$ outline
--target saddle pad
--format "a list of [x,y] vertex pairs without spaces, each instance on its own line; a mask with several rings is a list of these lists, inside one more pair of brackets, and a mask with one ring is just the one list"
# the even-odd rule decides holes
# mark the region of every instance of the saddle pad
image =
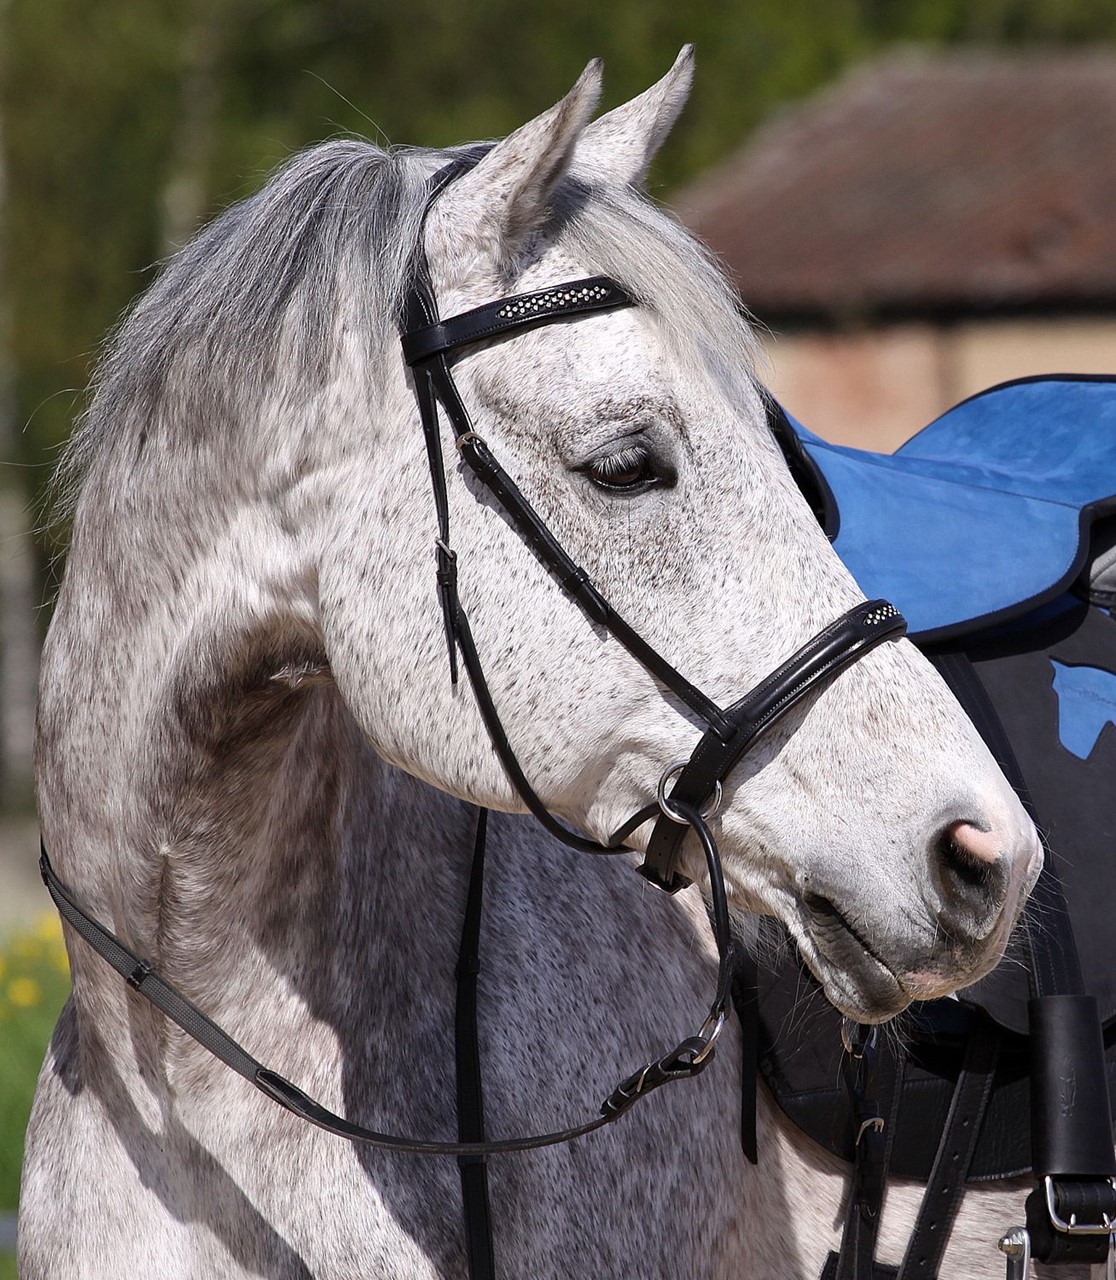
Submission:
[[1054,375],[1003,384],[966,400],[923,429],[895,454],[886,455],[829,444],[788,416],[820,476],[829,529],[836,529],[835,547],[867,596],[891,599],[908,618],[911,634],[924,641],[940,640],[1015,618],[1060,595],[1081,572],[1088,554],[1089,528],[1096,519],[1116,509],[1116,377]]

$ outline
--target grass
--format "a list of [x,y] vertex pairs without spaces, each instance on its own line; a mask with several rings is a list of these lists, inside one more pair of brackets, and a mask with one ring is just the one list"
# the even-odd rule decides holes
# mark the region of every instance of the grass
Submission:
[[[17,1205],[24,1136],[37,1077],[57,1017],[69,991],[69,973],[59,920],[53,913],[43,916],[35,926],[12,936],[0,949],[0,1211],[13,1211]],[[0,1254],[0,1280],[9,1280],[16,1275],[14,1258]]]
[[18,1280],[18,1275],[16,1264],[15,1255],[8,1253],[0,1254],[0,1280]]

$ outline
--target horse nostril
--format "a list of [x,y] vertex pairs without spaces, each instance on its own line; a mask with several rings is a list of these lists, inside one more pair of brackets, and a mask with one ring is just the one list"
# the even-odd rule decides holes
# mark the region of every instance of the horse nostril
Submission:
[[962,898],[994,898],[1002,895],[1006,877],[998,836],[992,831],[985,831],[966,821],[958,821],[951,824],[941,832],[936,841],[936,851],[948,885]]

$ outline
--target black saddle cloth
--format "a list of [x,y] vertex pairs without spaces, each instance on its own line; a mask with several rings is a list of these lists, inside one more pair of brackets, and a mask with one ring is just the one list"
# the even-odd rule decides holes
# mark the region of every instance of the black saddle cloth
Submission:
[[[1088,991],[1097,997],[1104,1024],[1110,1096],[1116,1113],[1116,682],[1116,621],[1108,610],[1069,596],[1010,626],[953,641],[948,648],[968,656],[1011,742],[1040,826],[1054,855],[1069,907]],[[902,1037],[908,1058],[891,1162],[892,1174],[926,1180],[943,1127],[971,1019],[990,1018],[1002,1029],[1001,1052],[988,1111],[970,1171],[972,1181],[1027,1173],[1030,1163],[1027,1007],[1029,991],[1024,949],[1018,931],[1002,963],[985,980],[958,993],[958,999],[917,1004],[878,1033]],[[763,922],[773,933],[759,969],[759,1068],[783,1112],[825,1148],[851,1161],[857,1134],[841,1076],[840,1020],[775,924]]]

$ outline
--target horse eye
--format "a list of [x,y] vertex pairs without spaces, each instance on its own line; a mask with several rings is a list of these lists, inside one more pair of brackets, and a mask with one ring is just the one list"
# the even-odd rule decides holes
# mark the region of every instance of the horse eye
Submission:
[[606,490],[630,492],[643,490],[658,482],[659,478],[652,467],[649,455],[641,447],[631,446],[616,453],[588,464],[585,471],[593,483]]

